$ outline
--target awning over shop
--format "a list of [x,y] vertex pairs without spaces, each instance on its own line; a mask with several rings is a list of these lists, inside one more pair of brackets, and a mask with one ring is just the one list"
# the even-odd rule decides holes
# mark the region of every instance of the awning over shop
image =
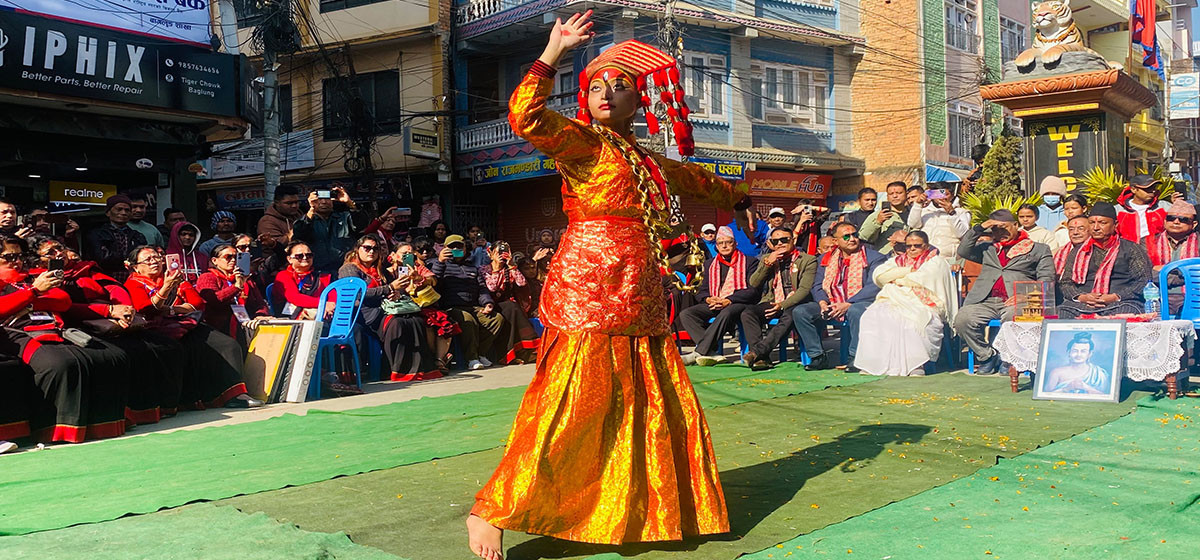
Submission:
[[967,172],[953,170],[926,163],[925,168],[925,183],[942,182],[947,182],[954,183],[961,182]]

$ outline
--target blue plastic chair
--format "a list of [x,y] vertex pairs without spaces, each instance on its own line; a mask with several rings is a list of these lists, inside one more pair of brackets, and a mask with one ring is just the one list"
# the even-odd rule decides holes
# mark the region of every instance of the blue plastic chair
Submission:
[[275,306],[273,300],[273,292],[275,285],[274,281],[273,283],[269,284],[266,286],[264,294],[266,302],[268,305],[268,309],[273,315],[275,312]]
[[[990,341],[991,337],[990,329],[1002,327],[1002,321],[999,319],[991,319],[985,329],[985,339]],[[975,356],[972,350],[968,346],[967,354],[968,368],[968,372],[973,375],[975,371]]]
[[540,337],[544,331],[544,327],[538,318],[528,318],[536,334]]
[[365,281],[356,277],[348,277],[337,280],[326,286],[318,301],[329,301],[330,293],[334,294],[335,308],[331,318],[327,321],[328,327],[326,335],[320,338],[315,363],[314,379],[310,380],[309,395],[314,400],[320,399],[321,375],[325,358],[329,361],[331,370],[335,369],[336,349],[340,346],[349,347],[353,360],[353,366],[357,384],[361,389],[361,374],[359,370],[359,357],[354,335],[357,318],[367,287]]
[[[1175,319],[1191,320],[1197,329],[1200,329],[1200,258],[1190,258],[1169,263],[1162,268],[1159,274],[1159,284],[1161,296],[1161,316],[1162,320]],[[1169,273],[1177,270],[1182,275],[1185,283],[1184,288],[1184,302],[1177,317],[1172,315],[1169,310],[1167,282]]]

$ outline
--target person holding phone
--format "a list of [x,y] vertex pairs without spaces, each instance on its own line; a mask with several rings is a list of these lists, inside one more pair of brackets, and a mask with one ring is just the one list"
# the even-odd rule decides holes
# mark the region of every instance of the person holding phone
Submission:
[[527,285],[525,277],[518,269],[509,244],[504,241],[498,241],[488,252],[488,263],[482,266],[485,283],[495,302],[498,312],[509,324],[507,340],[497,340],[492,359],[502,364],[517,363],[531,363],[535,360],[539,337],[525,312],[517,301],[518,291]]
[[212,327],[238,341],[244,348],[248,347],[247,329],[252,330],[257,324],[256,319],[270,317],[270,312],[260,291],[249,277],[237,264],[238,253],[232,245],[224,244],[216,247],[210,261],[211,267],[198,278],[195,286],[204,302],[203,321]]
[[117,347],[97,341],[83,348],[63,339],[63,313],[71,308],[71,297],[61,288],[63,275],[45,271],[35,275],[25,270],[25,257],[29,254],[25,241],[19,238],[4,238],[0,243],[0,320],[4,325],[5,336],[0,344],[0,353],[18,357],[33,370],[33,381],[38,390],[38,398],[29,424],[35,441],[80,443],[86,440],[116,437],[125,434],[127,394],[130,385],[128,356]]
[[125,284],[135,310],[147,318],[147,330],[179,341],[186,364],[179,400],[182,408],[197,409],[226,407],[231,408],[262,407],[264,403],[249,396],[243,378],[244,351],[237,341],[194,318],[204,306],[203,298],[184,277],[181,269],[168,269],[159,248],[143,245],[131,252],[127,260],[132,272]]
[[907,201],[907,185],[900,180],[887,184],[886,191],[886,200],[880,203],[874,213],[864,221],[859,233],[860,237],[875,250],[884,255],[890,256],[893,251],[894,246],[902,245],[908,228],[907,223],[909,209]]
[[309,211],[294,224],[294,239],[306,242],[314,252],[316,269],[322,272],[333,273],[342,266],[344,257],[355,245],[357,234],[364,226],[365,218],[345,190],[339,186],[328,190],[314,190],[308,195]]
[[461,346],[468,370],[477,370],[492,366],[492,362],[487,356],[491,350],[493,343],[507,326],[505,319],[496,312],[495,302],[488,290],[481,270],[469,263],[465,239],[460,235],[450,235],[445,240],[447,244],[430,267],[437,279],[441,298],[438,304],[462,330]]
[[66,247],[56,239],[42,238],[34,247],[38,261],[29,272],[36,275],[46,270],[64,279],[60,287],[71,299],[70,308],[62,312],[64,318],[71,326],[77,326],[99,338],[97,344],[112,345],[126,354],[130,367],[130,384],[125,418],[134,424],[157,423],[162,417],[174,415],[178,411],[184,363],[182,349],[175,340],[143,330],[145,322],[132,306],[130,295],[124,286],[89,262],[73,262],[68,267]]
[[[432,349],[437,368],[443,375],[448,374],[452,357],[449,351],[452,339],[463,331],[445,312],[433,305],[426,305],[420,310],[426,324],[426,336],[427,348]],[[406,288],[409,293],[414,296],[422,290],[436,286],[438,280],[432,270],[427,267],[416,246],[408,242],[400,242],[390,259],[391,263],[387,272],[394,278],[403,277],[407,269],[411,281]]]
[[[396,342],[392,337],[400,335],[399,329],[385,336],[381,331],[388,314],[383,311],[384,300],[403,294],[408,278],[389,279],[385,274],[384,267],[386,254],[382,253],[382,246],[375,235],[365,235],[358,238],[353,247],[345,256],[342,265],[338,271],[338,278],[356,277],[361,279],[366,283],[367,289],[361,305],[358,320],[361,325],[379,336],[385,348]],[[338,374],[338,380],[328,379],[336,392],[343,393],[358,390],[349,369],[344,369]],[[424,339],[423,320],[419,318],[408,318],[400,321],[411,327],[410,331],[419,330],[421,336],[415,337],[417,345]]]

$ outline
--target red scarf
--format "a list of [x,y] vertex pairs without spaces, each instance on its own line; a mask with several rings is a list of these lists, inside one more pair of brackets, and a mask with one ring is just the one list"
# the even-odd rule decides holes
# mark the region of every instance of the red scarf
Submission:
[[366,268],[355,259],[355,264],[359,269],[362,272],[367,276],[367,287],[370,288],[377,287],[383,284],[383,281],[377,269],[373,268]]
[[[731,261],[719,254],[711,262],[708,271],[710,297],[727,298],[736,291],[746,289],[748,285],[746,278],[746,257],[739,251],[734,251],[731,256]],[[721,263],[730,268],[724,281],[720,283],[720,267]]]
[[1015,237],[1002,241],[993,243],[997,249],[997,253],[1002,266],[1006,266],[1009,260],[1030,252],[1034,246],[1034,242],[1029,238],[1028,234],[1025,230],[1019,229]]
[[921,255],[914,259],[909,257],[906,252],[901,252],[895,259],[895,265],[902,267],[911,267],[913,271],[916,271],[933,257],[938,255],[939,251],[937,248],[930,246]]
[[1103,244],[1098,243],[1094,239],[1090,239],[1081,246],[1077,254],[1072,271],[1071,280],[1077,284],[1084,284],[1086,280],[1091,256],[1093,248],[1098,247],[1107,251],[1105,256],[1096,274],[1092,293],[1099,294],[1109,294],[1109,286],[1121,239],[1120,235],[1113,235]]
[[1069,255],[1076,247],[1076,245],[1072,243],[1068,243],[1068,245],[1062,247],[1057,250],[1054,255],[1054,260],[1056,272],[1056,278],[1061,280]]
[[774,275],[772,281],[773,299],[772,303],[779,304],[789,295],[784,292],[783,279],[783,274],[790,274],[789,268],[796,265],[801,254],[798,249],[793,249],[790,254],[789,267],[780,267]]
[[[867,262],[864,248],[859,250],[846,258],[840,249],[832,251],[827,257],[826,272],[822,283],[822,287],[829,297],[832,303],[841,303],[846,302],[862,290]],[[843,260],[847,261],[843,267]],[[830,269],[834,271],[831,275]]]
[[[1164,232],[1146,238],[1147,249],[1152,265],[1156,267],[1165,265],[1176,259],[1172,258],[1172,250],[1169,235]],[[1200,236],[1193,232],[1179,245],[1180,249],[1179,259],[1200,257]]]

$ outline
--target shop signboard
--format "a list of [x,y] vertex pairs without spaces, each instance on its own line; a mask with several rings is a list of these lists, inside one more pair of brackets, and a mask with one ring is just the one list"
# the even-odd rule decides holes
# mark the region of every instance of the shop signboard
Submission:
[[726,160],[721,160],[708,158],[692,157],[689,161],[702,167],[722,178],[729,180],[744,180],[746,172],[746,166],[745,162]]
[[436,130],[413,127],[407,127],[404,132],[404,153],[411,156],[415,157],[431,159],[439,159],[441,156],[440,137]]
[[[1110,146],[1114,140],[1106,138],[1105,122],[1107,118],[1102,112],[1040,120],[1025,119],[1024,123],[1026,140],[1027,185],[1039,185],[1042,178],[1052,175],[1058,176],[1066,182],[1068,191],[1074,191],[1080,178],[1091,169],[1111,163],[1118,165],[1118,170],[1123,169],[1122,158],[1110,155],[1106,158],[1105,152],[1111,148],[1118,150],[1123,149],[1123,138],[1118,139],[1119,146]],[[1116,129],[1122,128],[1118,122]]]
[[473,167],[473,185],[489,184],[552,175],[557,173],[556,165],[553,159],[547,156],[538,154],[533,156],[495,162],[480,165]]
[[1179,119],[1200,118],[1200,73],[1193,72],[1189,73],[1172,74],[1169,92],[1169,115],[1171,119]]
[[144,36],[186,43],[209,48],[211,19],[208,0],[71,0],[67,2],[60,0],[0,0],[0,9],[38,15],[63,21],[122,31]]
[[117,194],[117,185],[71,181],[57,181],[51,180],[49,184],[49,199],[51,203],[74,205],[105,206],[108,198]]
[[[258,138],[214,144],[212,150],[214,156],[202,162],[205,179],[219,179],[264,174],[264,155],[263,138]],[[286,133],[281,136],[279,157],[281,172],[311,168],[315,165],[314,144],[314,131],[309,129]]]
[[746,172],[746,181],[749,186],[749,195],[772,196],[810,199],[823,199],[831,192],[833,175],[795,172],[758,170]]
[[264,186],[220,190],[213,193],[215,202],[219,210],[246,210],[261,209],[266,206],[266,196]]
[[189,45],[170,43],[147,37],[14,12],[0,12],[0,87],[105,101],[228,116],[238,116],[241,75],[239,56],[215,53]]

